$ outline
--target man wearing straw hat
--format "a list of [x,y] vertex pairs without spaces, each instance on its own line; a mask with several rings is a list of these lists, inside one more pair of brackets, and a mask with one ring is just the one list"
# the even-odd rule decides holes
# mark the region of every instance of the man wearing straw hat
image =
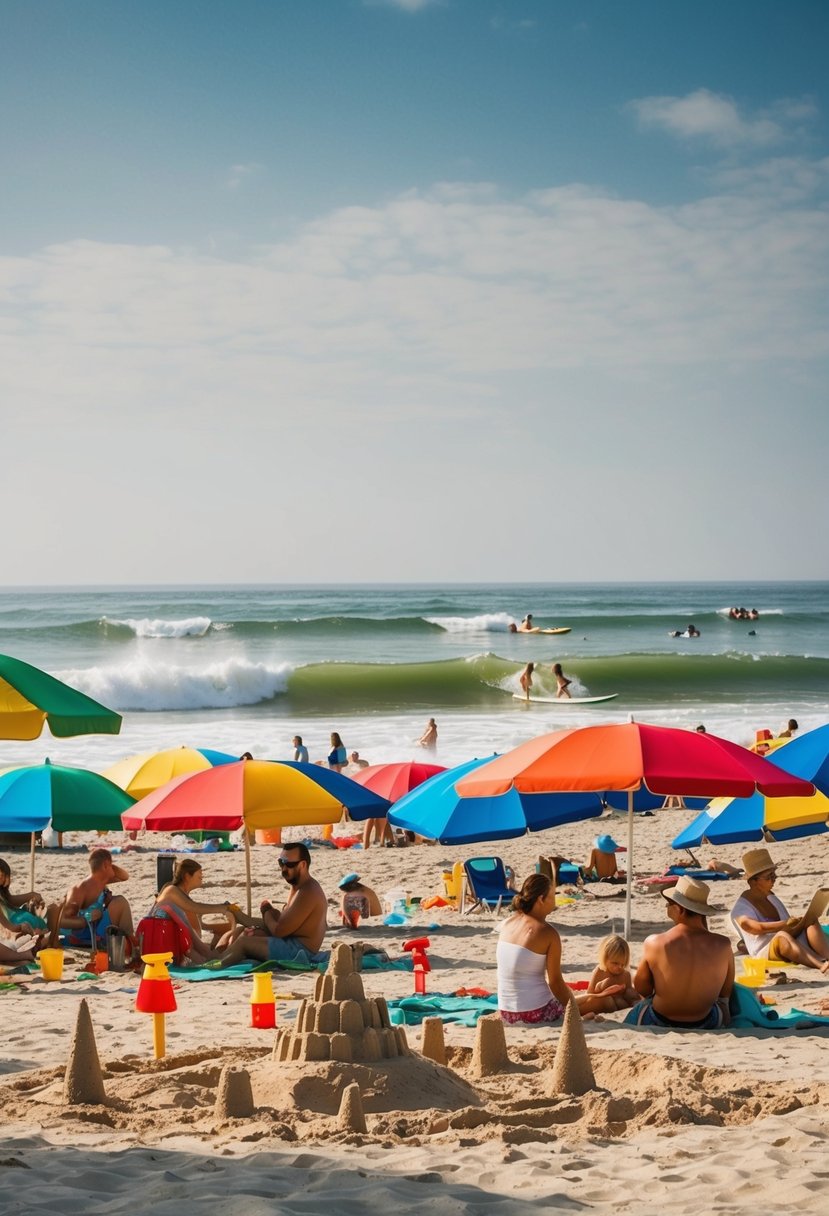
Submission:
[[676,885],[662,892],[673,927],[665,932],[647,937],[643,946],[643,956],[634,978],[634,987],[645,999],[631,1011],[630,1020],[638,1025],[684,1029],[712,1029],[729,1025],[728,1001],[734,984],[734,960],[730,938],[709,931],[706,917],[716,910],[708,902],[709,888],[706,884],[682,875]]

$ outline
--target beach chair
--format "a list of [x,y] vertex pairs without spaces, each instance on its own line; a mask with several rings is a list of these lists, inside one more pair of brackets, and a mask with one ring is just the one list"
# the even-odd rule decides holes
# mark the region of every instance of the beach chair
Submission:
[[[472,858],[464,863],[465,883],[461,904],[461,915],[480,907],[491,913],[499,914],[503,903],[509,905],[516,892],[507,885],[507,876],[503,861],[497,857]],[[473,900],[467,908],[467,898]]]

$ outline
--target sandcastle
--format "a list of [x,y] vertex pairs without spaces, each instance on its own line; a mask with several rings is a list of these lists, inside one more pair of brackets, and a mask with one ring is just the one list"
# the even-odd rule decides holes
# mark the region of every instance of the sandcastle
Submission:
[[294,1029],[280,1029],[274,1047],[273,1058],[280,1061],[306,1061],[373,1062],[411,1055],[404,1028],[392,1026],[384,997],[366,999],[361,975],[355,972],[353,952],[348,944],[336,943],[332,950],[328,971],[317,979],[313,998],[301,1002]]
[[[362,1127],[363,1111],[370,1114],[382,1111],[429,1108],[454,1109],[480,1104],[479,1095],[465,1080],[450,1069],[410,1050],[404,1026],[392,1026],[385,998],[365,996],[362,975],[355,970],[353,948],[347,943],[334,943],[327,972],[317,978],[313,997],[302,1001],[293,1027],[279,1027],[270,1059],[254,1070],[251,1076],[255,1106],[285,1110],[286,1106],[340,1117],[340,1126],[356,1131]],[[344,1104],[346,1089],[356,1083],[360,1090],[353,1089]],[[300,1067],[285,1068],[286,1062]]]

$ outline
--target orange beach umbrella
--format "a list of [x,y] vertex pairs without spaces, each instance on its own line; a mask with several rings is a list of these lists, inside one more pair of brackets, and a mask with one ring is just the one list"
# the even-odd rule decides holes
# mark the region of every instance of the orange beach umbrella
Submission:
[[515,789],[522,793],[541,793],[619,790],[628,792],[628,861],[625,933],[629,938],[631,920],[633,829],[633,793],[643,787],[656,794],[714,797],[719,796],[746,797],[758,790],[770,797],[808,797],[814,793],[814,785],[789,774],[743,747],[710,734],[637,723],[592,726],[555,732],[530,740],[462,778],[455,787],[461,797],[490,797]]

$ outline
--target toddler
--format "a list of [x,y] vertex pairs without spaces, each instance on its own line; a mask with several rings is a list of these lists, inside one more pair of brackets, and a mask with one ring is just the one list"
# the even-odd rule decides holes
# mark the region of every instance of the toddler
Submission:
[[605,996],[607,1004],[603,1012],[611,1012],[632,1007],[640,1000],[640,996],[633,987],[629,966],[630,960],[630,948],[625,939],[618,935],[612,935],[603,939],[599,947],[598,964],[589,981],[588,992]]

